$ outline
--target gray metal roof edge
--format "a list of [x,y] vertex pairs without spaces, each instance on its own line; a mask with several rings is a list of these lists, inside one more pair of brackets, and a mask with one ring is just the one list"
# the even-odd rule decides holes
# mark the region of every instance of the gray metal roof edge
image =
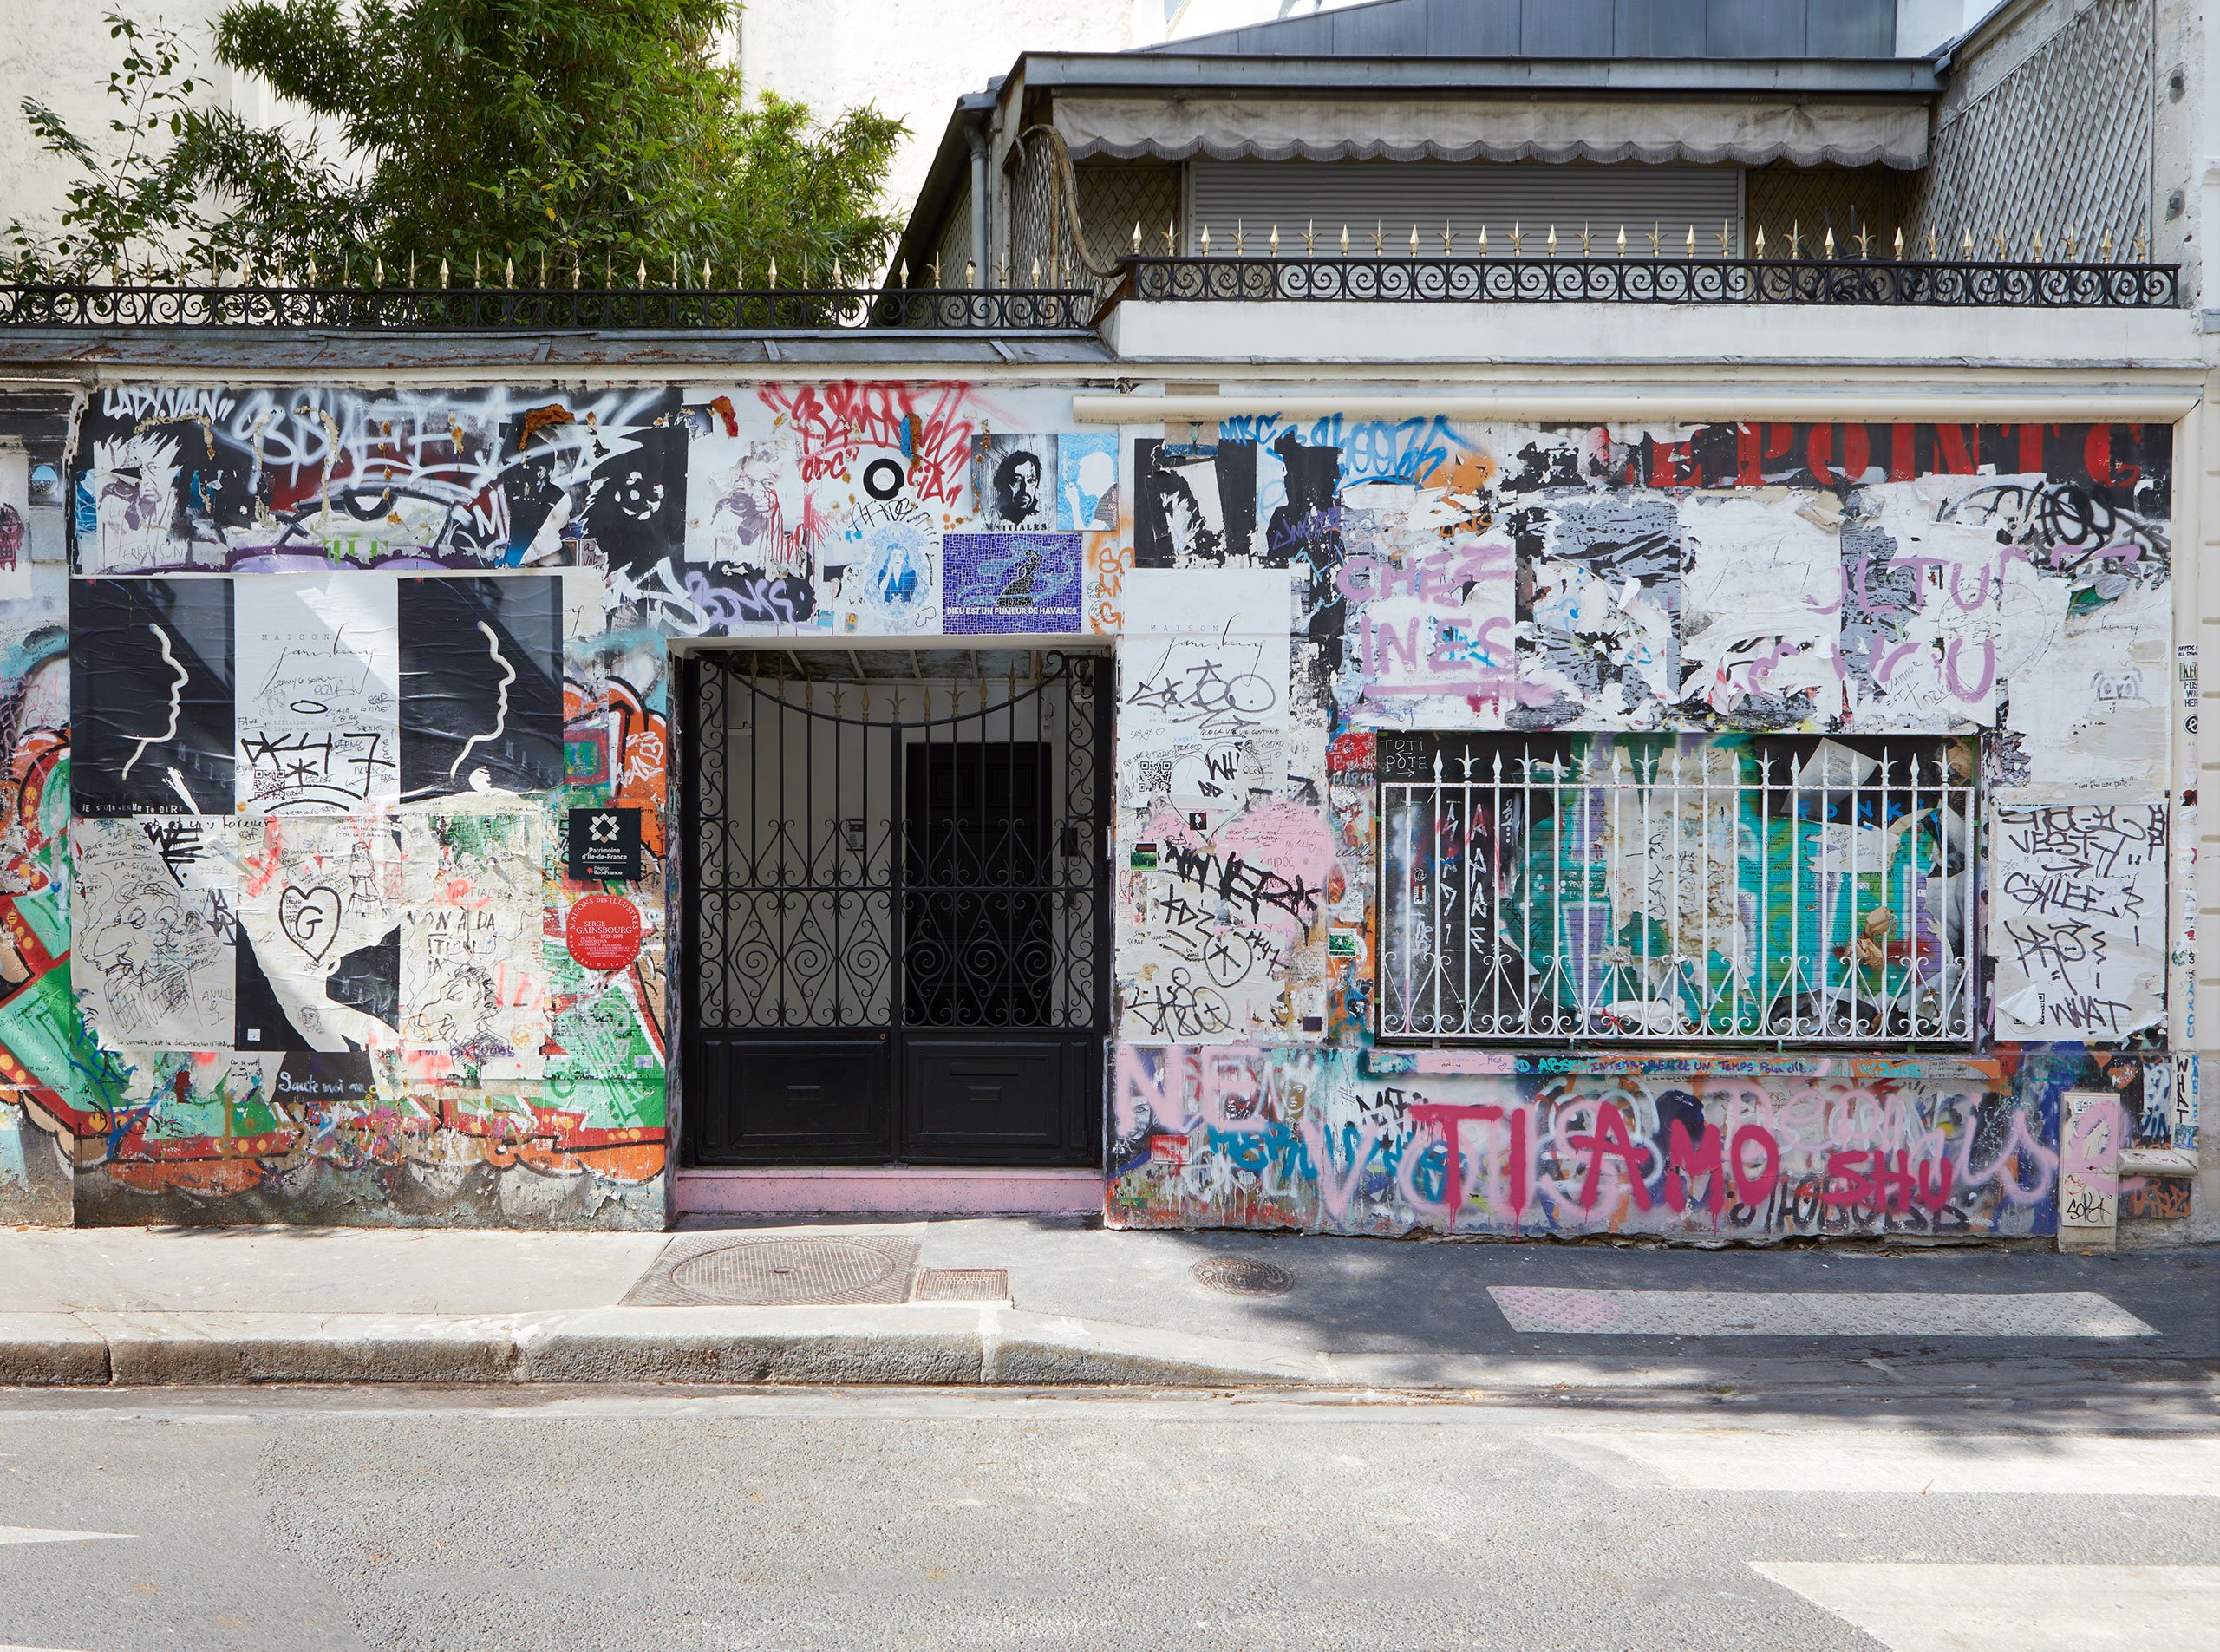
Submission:
[[1270,56],[1181,53],[1077,53],[1028,51],[1018,61],[1027,90],[1175,92],[1290,90],[1368,96],[1423,93],[1590,89],[1620,93],[1696,92],[1726,95],[1762,93],[1932,96],[1942,84],[1932,62],[1922,58],[1642,58]]

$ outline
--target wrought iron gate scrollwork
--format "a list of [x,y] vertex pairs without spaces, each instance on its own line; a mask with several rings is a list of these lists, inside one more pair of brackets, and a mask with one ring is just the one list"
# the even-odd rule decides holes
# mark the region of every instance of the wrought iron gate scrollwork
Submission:
[[1108,1022],[1107,839],[1108,705],[1097,658],[1085,653],[933,649],[702,654],[685,664],[690,706],[685,829],[691,859],[683,924],[689,1153],[695,1161],[960,1155],[1034,1163],[1091,1153],[1100,1106],[1088,1103]]

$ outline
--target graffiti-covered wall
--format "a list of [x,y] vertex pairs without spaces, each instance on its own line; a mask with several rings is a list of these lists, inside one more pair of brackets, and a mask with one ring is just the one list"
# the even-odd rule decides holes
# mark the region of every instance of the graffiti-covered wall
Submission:
[[2104,1093],[2147,1139],[2179,1140],[2195,1117],[2165,1046],[2173,654],[2168,530],[2171,430],[2106,426],[1762,425],[1565,430],[1258,416],[1200,432],[1128,433],[1133,565],[1122,591],[1119,998],[1108,1209],[1115,1221],[1517,1233],[1642,1232],[1709,1240],[1851,1232],[2024,1234],[2052,1231],[2060,1204],[2061,1096]]
[[[989,395],[961,383],[778,385],[689,389],[184,385],[109,388],[95,395],[77,432],[69,624],[77,716],[70,732],[55,673],[52,744],[75,760],[75,790],[32,776],[10,794],[33,813],[17,898],[23,970],[46,983],[0,1003],[4,1047],[35,1068],[39,1123],[75,1170],[78,1219],[661,1224],[669,1133],[669,642],[761,632],[891,638],[1089,630],[1115,555],[1116,440],[1068,431],[1068,390]],[[32,713],[46,656],[62,657],[60,578],[42,608],[20,606],[25,632],[6,680]],[[637,876],[580,865],[578,834],[609,815],[611,844],[639,840]],[[16,740],[22,765],[40,761],[36,728]]]
[[[150,386],[95,392],[77,430],[72,576],[0,598],[10,736],[0,1026],[23,1140],[75,1166],[78,1218],[650,1224],[662,1221],[671,1105],[673,852],[669,650],[744,635],[872,643],[1114,636],[1120,664],[1107,1209],[1117,1222],[1774,1238],[1805,1233],[2033,1234],[2055,1226],[2076,1119],[2112,1117],[2147,1143],[2191,1145],[2195,1094],[2167,1051],[2167,988],[2191,932],[2167,898],[2184,800],[2169,793],[2177,671],[2169,568],[2171,430],[2132,426],[1727,425],[1626,430],[1243,417],[1212,427],[1079,427],[1068,385],[789,382],[614,389]],[[638,876],[582,865],[573,828],[635,809]]]

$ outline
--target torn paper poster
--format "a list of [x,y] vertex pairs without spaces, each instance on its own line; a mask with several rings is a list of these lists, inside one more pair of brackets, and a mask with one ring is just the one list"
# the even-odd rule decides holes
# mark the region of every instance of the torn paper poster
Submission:
[[1687,708],[1700,708],[1731,727],[1767,729],[1829,727],[1845,714],[1845,698],[1835,648],[1843,571],[1838,530],[1840,509],[1831,495],[1768,489],[1694,493],[1679,501],[1682,547],[1679,699]]
[[691,435],[686,454],[688,514],[684,542],[685,562],[754,569],[773,578],[793,577],[806,580],[812,570],[814,542],[821,534],[822,503],[813,511],[811,488],[804,479],[800,448],[793,434],[728,424],[713,406],[687,410]]
[[542,947],[545,899],[546,822],[534,813],[408,813],[402,818],[408,907],[402,938],[402,1035],[412,1078],[420,1082],[457,1083],[541,1077],[547,1028],[546,975]]
[[1995,1029],[1998,1038],[2107,1041],[2163,1023],[2165,1010],[2167,815],[2163,801],[2001,807],[1992,814],[1992,950],[1996,957]]
[[0,447],[0,602],[19,601],[34,596],[30,521],[29,455],[20,447]]
[[388,1049],[397,1042],[401,909],[400,847],[391,817],[365,816],[267,817],[241,821],[244,861],[240,901],[237,1048],[243,1051]]
[[400,647],[395,579],[367,572],[265,577],[237,582],[237,790],[241,813],[365,813],[400,799]]
[[101,1042],[112,1050],[131,1048],[199,1050],[228,1048],[233,1041],[235,908],[240,880],[236,822],[229,817],[171,816],[81,819],[69,833],[76,874],[72,896],[72,954],[69,974],[82,1011]]
[[1122,793],[1128,804],[1161,799],[1183,810],[1238,809],[1253,791],[1278,791],[1286,776],[1285,735],[1290,722],[1289,617],[1292,597],[1291,575],[1284,569],[1160,571],[1139,569],[1125,580],[1127,638],[1120,662],[1119,758]]
[[2040,794],[2054,796],[2060,789],[2088,795],[2147,790],[2166,770],[2171,734],[2170,657],[2173,601],[2169,584],[2129,584],[2106,599],[2079,596],[2067,583],[2021,561],[2007,571],[2008,607],[2035,642],[2014,650],[2005,722],[2026,767],[2020,783]]
[[1538,555],[1521,549],[1518,652],[1522,725],[1600,728],[1655,726],[1679,692],[1677,617],[1681,597],[1680,525],[1673,500],[1662,498],[1582,497],[1551,502],[1545,541]]
[[1508,538],[1479,532],[1464,524],[1465,513],[1438,491],[1400,483],[1373,483],[1348,491],[1368,502],[1340,512],[1346,556],[1333,576],[1335,592],[1344,602],[1345,648],[1335,693],[1351,727],[1429,726],[1442,719],[1495,718],[1514,691],[1516,673],[1516,553]]
[[1238,561],[1252,554],[1257,514],[1257,453],[1254,441],[1228,441],[1205,444],[1174,444],[1145,437],[1133,442],[1135,562],[1142,569],[1166,569]]
[[2013,554],[1990,527],[1951,515],[1949,494],[1921,484],[1900,483],[1867,486],[1852,494],[1841,526],[1841,656],[1854,706],[1852,727],[1881,732],[1961,729],[1994,723],[2000,674],[2000,605],[2004,564]]
[[72,579],[69,583],[73,806],[79,816],[145,813],[208,814],[229,811],[234,800],[232,582],[225,579]]

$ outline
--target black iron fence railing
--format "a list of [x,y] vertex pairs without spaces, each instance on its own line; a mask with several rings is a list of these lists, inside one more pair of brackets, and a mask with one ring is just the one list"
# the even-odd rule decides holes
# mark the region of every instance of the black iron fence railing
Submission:
[[0,284],[0,327],[336,330],[388,332],[507,330],[789,331],[887,330],[1004,332],[1068,331],[1087,328],[1094,319],[1097,301],[1093,289],[1075,287],[938,289],[416,288],[242,285],[67,284]]
[[1125,257],[1127,297],[1149,301],[1572,302],[2151,308],[2178,304],[2178,265],[2145,263],[1898,261],[1636,257],[1565,258],[1205,255]]

